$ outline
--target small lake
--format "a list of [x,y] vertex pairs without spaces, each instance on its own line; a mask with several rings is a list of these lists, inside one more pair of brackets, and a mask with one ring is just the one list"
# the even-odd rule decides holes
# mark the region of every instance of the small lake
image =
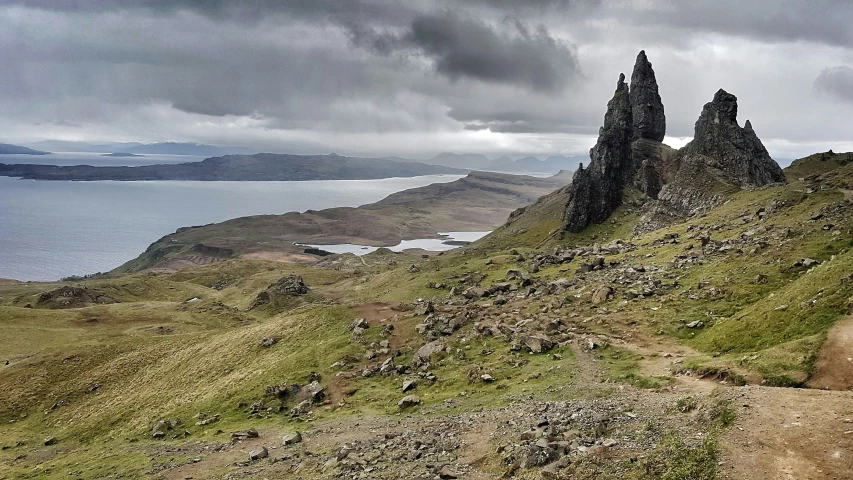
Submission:
[[[109,181],[85,182],[24,180],[0,176],[0,277],[22,280],[56,280],[62,277],[108,271],[137,256],[150,244],[180,227],[218,222],[237,217],[346,206],[357,206],[378,201],[392,193],[435,183],[445,183],[460,179],[462,175],[433,175],[420,177],[371,180],[297,181],[285,182],[224,182],[156,181],[127,182]],[[102,158],[121,161],[128,157]]]
[[[398,252],[410,249],[421,249],[431,251],[445,251],[457,248],[462,245],[454,242],[473,242],[489,234],[489,230],[484,232],[438,232],[446,238],[441,239],[425,239],[403,240],[400,244],[386,248]],[[338,254],[351,253],[359,256],[374,252],[381,247],[366,246],[354,244],[305,244],[306,247],[315,247],[325,251]]]

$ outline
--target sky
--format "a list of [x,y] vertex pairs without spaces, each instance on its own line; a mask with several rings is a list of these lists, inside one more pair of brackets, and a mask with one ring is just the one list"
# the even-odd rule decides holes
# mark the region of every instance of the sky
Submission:
[[771,154],[782,161],[829,149],[853,151],[853,2],[843,0],[717,0],[709,3],[668,0],[583,1],[579,0],[242,0],[0,0],[0,142],[24,144],[48,139],[95,142],[126,141],[154,142],[173,141],[245,146],[266,151],[425,158],[446,151],[518,156],[586,153],[593,144],[620,72],[629,76],[638,51],[644,48],[654,67],[667,118],[667,143],[677,148],[689,141],[702,107],[720,87],[739,97],[739,123],[749,120]]

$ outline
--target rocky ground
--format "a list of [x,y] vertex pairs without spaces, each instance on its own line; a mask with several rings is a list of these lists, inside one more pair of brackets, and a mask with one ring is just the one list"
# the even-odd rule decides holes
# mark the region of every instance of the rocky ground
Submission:
[[[512,214],[508,223],[483,240],[449,253],[426,255],[379,250],[366,256],[328,256],[314,263],[284,263],[278,257],[232,258],[227,245],[187,247],[195,254],[220,255],[214,263],[176,271],[162,269],[55,284],[2,284],[0,295],[0,478],[135,478],[692,479],[847,479],[853,469],[853,390],[850,317],[853,313],[853,156],[828,152],[796,161],[778,182],[750,125],[737,126],[735,99],[722,91],[705,109],[696,129],[708,135],[678,155],[693,155],[694,168],[716,170],[726,188],[688,195],[698,184],[667,183],[659,192],[681,192],[683,209],[670,216],[662,202],[627,178],[609,178],[622,195],[598,206],[607,210],[606,221],[577,217],[577,195],[633,156],[632,145],[652,145],[663,133],[662,112],[642,106],[657,99],[650,65],[642,54],[631,89],[645,100],[636,106],[622,80],[601,135],[621,135],[624,151],[594,149],[599,163],[584,183],[559,190]],[[732,148],[745,141],[757,162],[744,174]],[[594,223],[567,229],[566,220]]]

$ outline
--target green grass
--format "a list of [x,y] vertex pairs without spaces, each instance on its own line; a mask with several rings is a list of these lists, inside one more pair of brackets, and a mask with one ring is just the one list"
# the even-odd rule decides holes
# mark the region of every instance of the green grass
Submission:
[[641,375],[639,371],[641,356],[631,351],[611,346],[607,346],[596,350],[596,358],[599,364],[605,372],[608,378],[618,382],[627,383],[638,388],[651,389],[659,389],[669,380],[665,378],[658,378]]

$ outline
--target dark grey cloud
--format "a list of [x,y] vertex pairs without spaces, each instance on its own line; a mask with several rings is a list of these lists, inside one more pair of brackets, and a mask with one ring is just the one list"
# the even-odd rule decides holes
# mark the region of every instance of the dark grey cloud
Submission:
[[[711,2],[684,2],[676,0],[623,2],[617,6],[611,5],[610,15],[624,22],[652,29],[666,27],[694,33],[700,32],[736,36],[774,42],[808,41],[837,46],[853,46],[853,31],[849,28],[853,19],[853,2],[846,0],[718,0]],[[681,41],[684,37],[673,40]]]
[[814,86],[817,91],[848,102],[853,102],[853,68],[842,66],[824,69],[814,81]]
[[502,32],[473,19],[448,14],[440,16],[422,16],[413,21],[411,31],[406,34],[406,40],[423,51],[425,55],[434,61],[436,70],[452,79],[470,77],[485,81],[527,86],[539,91],[553,92],[561,90],[578,77],[580,68],[573,46],[567,42],[553,38],[543,25],[532,31],[518,20],[508,20],[509,28]]
[[418,15],[402,33],[381,32],[349,22],[345,25],[352,37],[354,44],[369,48],[382,55],[420,55],[432,62],[435,71],[454,81],[467,78],[496,83],[503,83],[525,87],[542,92],[559,92],[582,75],[575,48],[570,42],[553,37],[542,25],[532,29],[516,18],[506,18],[499,27],[465,16],[446,11],[439,14]]
[[847,139],[848,100],[853,99],[853,14],[853,2],[773,0],[698,2],[666,0],[627,0],[616,2],[577,0],[234,0],[0,0],[0,129],[9,140],[46,136],[133,140],[189,140],[216,143],[289,146],[327,151],[416,155],[434,149],[530,153],[573,153],[587,150],[593,141],[619,72],[629,73],[638,49],[645,48],[655,66],[672,136],[688,137],[701,107],[721,86],[739,96],[742,121],[749,117],[767,145],[787,151],[823,150]]

